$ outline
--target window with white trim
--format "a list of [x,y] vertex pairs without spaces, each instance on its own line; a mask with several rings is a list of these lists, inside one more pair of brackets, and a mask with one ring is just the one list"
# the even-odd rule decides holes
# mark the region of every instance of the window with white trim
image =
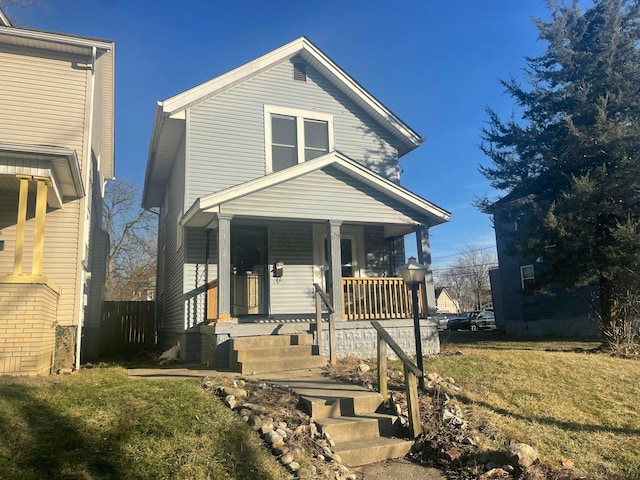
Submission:
[[522,292],[529,293],[533,292],[535,284],[535,276],[534,269],[533,265],[526,265],[520,267]]
[[266,170],[267,174],[276,172],[323,155],[334,150],[333,137],[333,115],[325,113],[265,105],[265,142]]

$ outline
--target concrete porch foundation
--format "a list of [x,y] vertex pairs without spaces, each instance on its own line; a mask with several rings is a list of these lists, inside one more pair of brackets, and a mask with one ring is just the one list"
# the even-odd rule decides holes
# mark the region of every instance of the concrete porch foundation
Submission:
[[[230,368],[230,339],[251,336],[286,335],[309,333],[313,335],[315,344],[316,334],[315,323],[301,322],[269,323],[234,323],[203,325],[183,334],[186,343],[181,343],[184,360],[200,362],[212,368]],[[375,358],[377,354],[377,333],[368,321],[336,321],[335,327],[336,337],[336,354],[338,358],[357,356],[365,358]],[[381,324],[408,355],[415,355],[415,346],[413,320],[404,318],[403,320],[382,320]],[[421,324],[422,355],[434,355],[440,352],[439,336],[436,322],[428,319],[422,319]],[[322,340],[323,350],[319,353],[329,358],[329,343],[328,322],[323,322]],[[389,358],[395,357],[389,348]]]

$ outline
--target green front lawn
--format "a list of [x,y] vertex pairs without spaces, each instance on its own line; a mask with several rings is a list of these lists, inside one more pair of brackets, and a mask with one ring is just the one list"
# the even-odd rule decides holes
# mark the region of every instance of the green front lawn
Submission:
[[197,380],[130,380],[121,368],[95,368],[70,376],[0,379],[0,478],[13,480],[28,479],[250,479],[272,480],[285,478],[284,471],[263,448],[259,436],[217,400],[200,389]]

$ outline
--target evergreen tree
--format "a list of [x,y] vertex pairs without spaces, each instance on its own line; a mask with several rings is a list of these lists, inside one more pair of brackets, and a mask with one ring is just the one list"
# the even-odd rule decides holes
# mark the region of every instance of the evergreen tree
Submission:
[[491,165],[479,168],[494,187],[508,192],[519,198],[519,233],[512,242],[517,252],[544,256],[548,279],[570,287],[598,283],[600,292],[600,312],[604,334],[615,343],[631,339],[631,323],[637,313],[640,291],[640,0],[595,0],[592,7],[582,11],[576,0],[570,4],[556,0],[548,0],[551,21],[535,20],[541,40],[547,43],[547,50],[540,57],[527,57],[526,77],[528,85],[523,87],[513,78],[502,83],[521,111],[523,116],[502,121],[494,111],[488,108],[488,122],[483,130],[481,150],[491,158]]

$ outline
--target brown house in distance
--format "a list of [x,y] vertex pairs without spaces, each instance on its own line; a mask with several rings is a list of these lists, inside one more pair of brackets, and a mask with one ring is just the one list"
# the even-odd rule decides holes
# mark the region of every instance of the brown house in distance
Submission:
[[14,27],[0,9],[0,164],[0,375],[28,375],[47,374],[54,369],[78,366],[81,353],[95,356],[99,342],[99,326],[108,236],[101,227],[104,182],[114,177],[114,42],[110,41]]

